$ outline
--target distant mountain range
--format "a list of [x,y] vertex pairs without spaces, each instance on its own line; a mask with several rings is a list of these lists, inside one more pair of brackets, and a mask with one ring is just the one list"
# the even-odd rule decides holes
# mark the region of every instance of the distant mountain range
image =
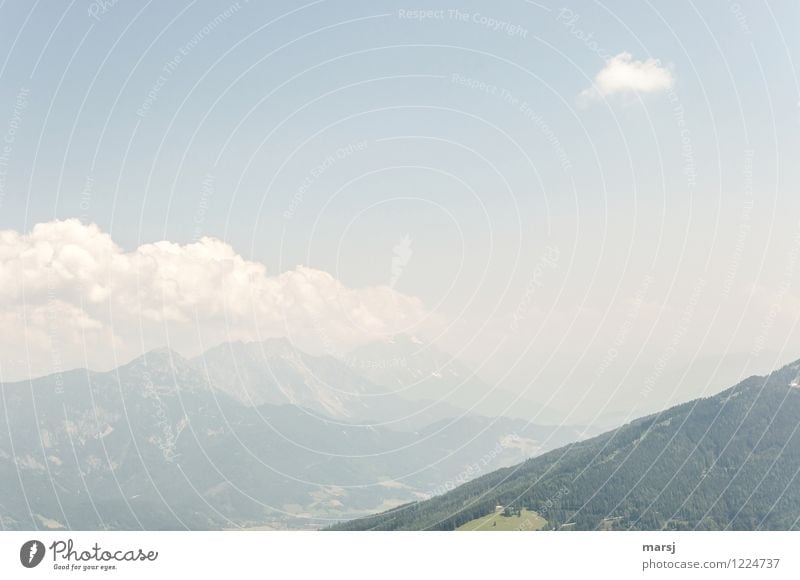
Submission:
[[[440,419],[465,414],[464,410],[436,399],[436,391],[420,391],[418,397],[411,398],[395,395],[392,390],[372,380],[369,376],[343,361],[331,356],[312,356],[295,348],[287,339],[273,339],[262,343],[227,343],[213,348],[191,361],[192,365],[203,372],[215,389],[248,406],[257,406],[263,404],[300,406],[317,416],[349,422],[366,422],[399,429],[418,428]],[[424,368],[424,373],[434,373],[435,369]],[[397,365],[396,370],[403,373],[404,367]],[[400,361],[400,354],[389,355]],[[404,358],[402,365],[409,364]]]
[[692,530],[800,530],[800,360],[766,376],[750,378],[717,395],[692,401],[635,421],[589,440],[573,443],[517,465],[490,473],[430,500],[407,504],[374,516],[340,524],[333,529],[358,530],[451,530],[495,512],[498,506],[537,512],[547,520],[547,529]]
[[[410,375],[424,382],[447,369],[434,364],[413,372],[415,360],[399,363],[396,381],[384,372],[382,380],[351,362],[301,352],[283,339],[261,343],[228,343],[190,360],[168,349],[158,349],[108,373],[76,370],[33,380],[0,385],[0,523],[3,529],[120,529],[313,528],[439,494],[471,479],[580,438],[580,428],[533,425],[522,419],[488,418],[439,401],[440,391],[413,386],[415,394],[394,392],[393,385],[408,386]],[[473,374],[451,358],[450,364],[466,377]],[[384,343],[376,347],[399,360]]]
[[560,414],[515,392],[487,384],[471,369],[457,358],[410,336],[400,335],[382,341],[370,343],[353,351],[344,359],[347,365],[361,373],[373,382],[402,398],[410,400],[432,400],[484,416],[502,416],[520,418],[535,422],[553,422],[552,417]]

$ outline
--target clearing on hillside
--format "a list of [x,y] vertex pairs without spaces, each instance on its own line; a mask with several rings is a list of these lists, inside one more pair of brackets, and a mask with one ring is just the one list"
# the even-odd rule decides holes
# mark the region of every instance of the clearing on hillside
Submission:
[[530,531],[542,529],[546,524],[546,520],[537,513],[533,511],[522,509],[520,515],[504,516],[502,510],[471,521],[457,528],[457,531]]

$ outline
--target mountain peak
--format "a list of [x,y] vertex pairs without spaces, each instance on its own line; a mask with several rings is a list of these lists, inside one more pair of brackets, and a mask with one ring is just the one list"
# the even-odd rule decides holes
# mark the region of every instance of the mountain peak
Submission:
[[422,340],[415,335],[411,335],[402,333],[400,334],[391,335],[387,340],[391,342],[402,343],[410,343],[418,345],[426,344]]
[[402,334],[397,334],[389,337],[384,341],[391,344],[402,345],[412,345],[416,347],[424,346],[428,344],[414,335]]
[[161,370],[182,368],[189,365],[189,361],[179,353],[172,349],[166,346],[161,346],[148,351],[119,368],[122,369],[136,369],[144,367],[150,369],[156,369]]
[[162,346],[150,350],[144,353],[139,359],[144,359],[149,364],[155,364],[162,361],[167,361],[171,363],[176,362],[185,362],[187,359],[178,352],[167,346]]
[[784,385],[796,388],[800,385],[800,360],[797,360],[786,365],[779,369],[772,372],[766,377],[759,377],[762,383],[769,383],[784,386]]
[[372,355],[379,353],[388,353],[410,357],[427,356],[435,353],[437,355],[442,354],[437,348],[413,335],[401,334],[397,334],[384,337],[362,345],[351,351],[351,355],[359,356],[368,353]]
[[286,337],[275,337],[268,338],[263,341],[244,341],[240,340],[221,343],[207,350],[194,360],[201,360],[205,358],[212,358],[230,355],[237,357],[241,356],[267,358],[295,353],[299,351]]

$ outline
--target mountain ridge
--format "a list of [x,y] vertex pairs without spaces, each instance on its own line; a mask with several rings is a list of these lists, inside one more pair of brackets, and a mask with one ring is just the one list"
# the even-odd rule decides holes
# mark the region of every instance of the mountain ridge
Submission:
[[800,518],[800,438],[797,421],[800,416],[799,360],[764,376],[752,376],[716,394],[691,401],[637,419],[621,427],[586,440],[580,441],[475,479],[450,492],[424,502],[410,503],[391,511],[336,525],[332,529],[453,529],[492,512],[496,505],[512,505],[541,513],[553,529],[797,529]]
[[[578,429],[536,426],[521,420],[473,417],[459,412],[447,420],[434,417],[417,425],[393,423],[386,425],[350,422],[292,404],[247,405],[217,388],[198,364],[168,349],[155,349],[108,372],[74,370],[26,381],[0,384],[0,523],[6,529],[211,529],[254,526],[281,528],[307,528],[378,511],[413,499],[438,494],[443,482],[462,481],[580,437]],[[414,410],[400,402],[385,411],[400,415]],[[475,457],[490,458],[477,470],[471,468]],[[326,370],[310,369],[324,375]]]

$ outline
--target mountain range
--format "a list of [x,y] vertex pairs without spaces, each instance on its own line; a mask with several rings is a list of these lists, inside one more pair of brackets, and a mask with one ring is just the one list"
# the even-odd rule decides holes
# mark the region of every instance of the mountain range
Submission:
[[[398,378],[381,381],[344,360],[304,353],[283,339],[260,343],[226,343],[190,360],[169,349],[156,349],[110,372],[74,370],[28,381],[0,384],[0,523],[3,529],[209,529],[254,527],[284,529],[314,528],[440,494],[473,478],[581,438],[581,428],[537,425],[522,419],[485,417],[439,401],[441,391],[418,389],[414,395],[396,392],[410,384],[406,371],[415,361],[398,363]],[[433,365],[411,375],[423,381],[442,370]],[[391,354],[391,343],[375,346],[387,356],[404,361],[402,352]],[[464,376],[472,376],[465,366],[453,362]],[[401,346],[414,341],[399,339]]]
[[344,359],[347,365],[357,370],[375,384],[379,385],[401,398],[410,400],[433,399],[442,405],[447,405],[485,416],[499,416],[519,418],[534,422],[554,422],[552,418],[563,415],[516,392],[485,383],[476,372],[451,354],[432,347],[413,337],[400,335],[381,341],[369,343],[352,351]]
[[545,529],[568,530],[800,530],[800,360],[763,377],[751,377],[714,396],[698,399],[643,418],[591,439],[575,442],[511,467],[500,469],[431,499],[411,503],[368,517],[335,525],[333,529],[356,530],[453,530],[496,512],[535,512],[547,520]]

